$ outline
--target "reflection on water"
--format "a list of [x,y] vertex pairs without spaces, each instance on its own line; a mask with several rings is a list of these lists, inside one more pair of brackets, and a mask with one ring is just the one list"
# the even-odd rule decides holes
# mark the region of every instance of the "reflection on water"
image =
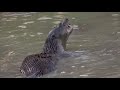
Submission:
[[19,72],[19,68],[24,58],[28,55],[36,53],[40,53],[45,40],[49,31],[64,18],[67,17],[69,18],[75,29],[70,37],[68,41],[67,48],[67,50],[71,51],[75,51],[82,54],[81,55],[80,57],[71,57],[66,59],[60,60],[57,66],[57,70],[48,74],[43,76],[43,77],[52,78],[65,78],[69,77],[74,78],[87,78],[91,77],[96,78],[96,77],[103,78],[115,78],[120,77],[120,60],[119,62],[120,54],[120,14],[118,11],[117,13],[113,12],[77,12],[71,13],[73,12],[46,12],[42,13],[36,12],[2,12],[4,13],[0,13],[0,63],[0,77],[3,78],[3,77],[10,78],[8,77],[18,78],[25,77]]

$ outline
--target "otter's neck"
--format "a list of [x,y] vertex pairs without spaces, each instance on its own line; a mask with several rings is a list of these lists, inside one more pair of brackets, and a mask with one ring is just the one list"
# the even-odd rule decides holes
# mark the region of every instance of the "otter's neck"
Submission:
[[64,50],[63,46],[62,45],[62,41],[58,39],[54,39],[48,38],[47,39],[44,45],[43,49],[43,53],[54,54],[62,54]]

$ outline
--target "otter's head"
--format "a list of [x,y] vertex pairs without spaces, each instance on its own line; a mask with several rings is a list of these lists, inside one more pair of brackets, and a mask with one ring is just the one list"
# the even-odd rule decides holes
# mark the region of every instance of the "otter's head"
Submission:
[[72,33],[73,29],[72,25],[70,24],[68,19],[67,18],[57,26],[54,30],[50,31],[48,37],[55,37],[57,39],[61,40],[63,48],[66,49],[66,43],[70,34]]

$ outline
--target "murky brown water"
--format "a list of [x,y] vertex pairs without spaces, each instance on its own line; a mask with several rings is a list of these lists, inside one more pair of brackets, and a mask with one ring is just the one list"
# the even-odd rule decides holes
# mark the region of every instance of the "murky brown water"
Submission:
[[27,55],[35,53],[39,53],[41,50],[44,42],[49,31],[56,25],[65,17],[68,17],[74,26],[76,28],[80,28],[80,30],[74,30],[68,41],[67,48],[70,51],[72,51],[81,52],[81,57],[62,59],[64,60],[60,60],[57,66],[58,68],[57,70],[48,74],[42,77],[57,78],[68,78],[66,77],[73,78],[90,78],[88,77],[97,78],[95,77],[102,78],[115,78],[120,77],[120,12],[73,12],[75,13],[69,12],[46,12],[42,13],[38,12],[23,12],[25,13],[19,12],[1,12],[0,15],[0,78],[20,78],[24,76],[19,72],[19,67],[20,67],[23,60]]

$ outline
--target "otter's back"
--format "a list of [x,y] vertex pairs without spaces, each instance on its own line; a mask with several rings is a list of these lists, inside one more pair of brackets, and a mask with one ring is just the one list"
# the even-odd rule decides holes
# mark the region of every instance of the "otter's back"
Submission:
[[43,75],[55,70],[55,67],[58,60],[56,60],[58,59],[50,55],[42,54],[33,54],[35,55],[30,55],[25,58],[20,69],[21,71],[22,72],[26,74],[26,76],[30,76],[31,75],[36,74],[36,76],[39,75],[37,76]]

